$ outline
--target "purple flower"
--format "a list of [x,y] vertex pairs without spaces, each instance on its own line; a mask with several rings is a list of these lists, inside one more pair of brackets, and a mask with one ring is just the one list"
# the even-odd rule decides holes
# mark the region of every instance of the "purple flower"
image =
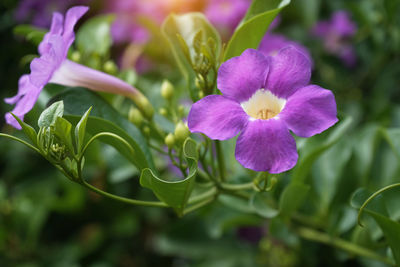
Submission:
[[22,23],[30,21],[34,25],[40,27],[48,27],[50,24],[53,12],[57,10],[60,11],[65,11],[69,6],[78,4],[82,4],[90,0],[72,0],[68,1],[62,0],[24,0],[19,3],[14,15],[17,22]]
[[204,12],[206,16],[210,21],[214,25],[223,33],[226,33],[226,35],[230,35],[234,30],[241,20],[245,14],[250,4],[250,0],[214,0],[209,2]]
[[272,33],[270,32],[274,29],[279,25],[280,21],[280,16],[277,16],[272,22],[267,32],[264,36],[258,47],[258,51],[262,52],[266,56],[273,56],[277,54],[281,48],[291,45],[296,48],[300,52],[304,54],[310,61],[313,64],[312,58],[307,48],[297,42],[287,39],[284,35]]
[[311,64],[307,57],[291,45],[280,50],[276,56],[264,56],[261,52],[251,49],[244,51],[242,55],[231,59],[222,64],[218,72],[217,85],[223,95],[210,95],[193,104],[188,119],[188,125],[191,132],[201,132],[212,139],[225,140],[240,134],[237,140],[235,155],[237,160],[245,167],[257,171],[267,171],[271,173],[281,173],[294,167],[298,157],[295,141],[289,130],[301,137],[309,137],[322,132],[336,123],[336,104],[332,92],[315,85],[309,85],[311,73]]
[[[68,86],[82,86],[94,90],[121,94],[130,97],[134,100],[143,101],[142,96],[135,88],[115,77],[87,67],[68,60],[67,55],[69,48],[75,39],[75,35],[73,29],[78,20],[87,12],[88,8],[83,6],[77,6],[68,10],[64,19],[63,15],[59,13],[54,13],[50,30],[44,37],[38,48],[40,57],[33,60],[30,65],[31,73],[28,75],[23,75],[19,81],[19,87],[17,95],[13,97],[4,99],[7,104],[16,104],[12,112],[22,120],[25,114],[31,110],[44,86],[48,83],[56,83]],[[13,118],[11,114],[7,113],[5,117],[7,123],[18,129],[21,128],[17,121]]]
[[323,40],[325,50],[331,54],[338,56],[347,66],[352,67],[356,62],[356,57],[354,49],[348,40],[356,34],[357,28],[353,21],[352,22],[349,15],[347,12],[342,10],[334,13],[330,20],[326,21],[321,21],[315,25],[315,26],[312,30],[312,34],[317,37]]

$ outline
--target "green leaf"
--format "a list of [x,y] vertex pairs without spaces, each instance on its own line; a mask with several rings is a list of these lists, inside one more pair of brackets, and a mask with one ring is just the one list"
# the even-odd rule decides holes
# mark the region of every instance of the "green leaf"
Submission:
[[270,204],[271,194],[270,192],[256,192],[251,196],[250,200],[250,204],[256,213],[261,216],[265,218],[272,218],[278,215],[279,211],[271,206]]
[[[218,57],[221,52],[221,39],[218,33],[205,17],[202,13],[188,13],[187,14],[179,15],[172,14],[167,17],[162,26],[162,32],[169,44],[176,62],[187,83],[189,84],[190,93],[193,100],[197,98],[194,82],[195,74],[192,68],[190,60],[196,53],[196,49],[198,49],[201,43],[206,44],[210,38],[214,40],[216,45],[215,55]],[[219,62],[216,58],[214,62]]]
[[14,27],[13,31],[15,35],[23,36],[24,37],[29,41],[36,45],[38,45],[42,40],[44,36],[48,30],[46,29],[36,27],[31,25],[23,24],[15,27]]
[[197,145],[195,141],[189,138],[184,142],[183,148],[185,157],[187,161],[189,169],[189,174],[184,180],[168,181],[164,180],[156,176],[151,169],[143,169],[140,179],[140,184],[145,187],[151,189],[159,199],[175,209],[176,212],[181,216],[194,186],[196,171],[197,173],[197,162],[198,156],[197,149]]
[[382,132],[384,137],[388,143],[399,160],[400,160],[400,128],[393,128],[389,129],[382,129]]
[[[358,188],[353,194],[351,198],[350,203],[353,208],[360,209],[361,207],[364,203],[372,194],[371,192],[364,188]],[[384,216],[388,216],[388,212],[383,198],[380,194],[375,199],[368,204],[367,208],[371,211],[377,212],[386,215]]]
[[70,122],[65,119],[61,117],[57,117],[55,122],[54,125],[54,132],[56,136],[60,139],[61,143],[65,145],[72,154],[74,154],[74,148],[72,142],[72,137],[71,132],[72,126]]
[[226,48],[223,61],[225,61],[233,57],[241,55],[243,51],[249,48],[253,48],[256,49],[264,36],[270,24],[281,10],[290,3],[290,0],[274,1],[258,0],[254,0],[241,24],[237,27]]
[[65,116],[71,123],[76,124],[81,120],[81,115],[83,114],[92,106],[93,108],[87,121],[86,132],[92,136],[101,132],[110,132],[119,136],[127,141],[135,151],[135,157],[132,157],[130,153],[126,153],[126,150],[120,151],[120,153],[136,166],[140,169],[147,168],[154,168],[153,160],[145,139],[137,127],[123,117],[101,97],[94,92],[88,90],[83,88],[68,88],[53,98],[51,101],[56,101],[60,99],[63,99],[65,107]]
[[365,211],[374,218],[374,219],[382,230],[391,249],[393,253],[396,263],[397,267],[398,266],[400,265],[400,223],[394,221],[380,214],[370,211]]
[[[299,145],[300,154],[299,161],[296,166],[293,170],[292,178],[292,182],[303,183],[307,177],[315,160],[324,152],[330,148],[339,141],[341,137],[345,134],[352,124],[352,117],[348,117],[342,121],[335,126],[327,133],[304,140],[303,145]],[[325,135],[330,134],[327,136]]]
[[97,16],[88,20],[78,31],[76,37],[76,43],[79,50],[83,55],[88,54],[96,53],[98,55],[103,56],[107,54],[112,44],[112,41],[110,33],[111,25],[114,19],[114,15],[103,15],[101,16]]
[[80,153],[83,147],[83,145],[86,129],[87,121],[90,113],[92,109],[92,107],[90,107],[85,113],[82,117],[78,123],[75,128],[75,139],[77,150],[77,154],[81,154]]
[[34,145],[37,146],[37,134],[34,128],[22,121],[16,116],[15,115],[11,113],[11,114],[17,121],[22,128],[22,129],[27,137],[31,140]]
[[290,183],[284,190],[281,195],[279,205],[280,214],[284,216],[289,216],[299,208],[300,206],[305,200],[307,196],[310,186],[304,184],[296,183]]
[[56,122],[57,117],[62,117],[64,112],[64,106],[63,101],[59,101],[54,103],[42,112],[38,120],[38,125],[40,128],[45,127],[49,127]]

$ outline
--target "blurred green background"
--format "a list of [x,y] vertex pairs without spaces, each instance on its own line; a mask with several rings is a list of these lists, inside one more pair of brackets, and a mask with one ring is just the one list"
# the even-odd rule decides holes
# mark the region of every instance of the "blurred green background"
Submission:
[[[338,237],[371,250],[389,254],[382,232],[376,223],[366,218],[364,227],[357,226],[357,210],[350,205],[351,195],[361,187],[371,193],[384,186],[400,181],[400,0],[342,0],[334,1],[312,0],[295,0],[281,13],[281,23],[275,31],[301,43],[310,50],[314,61],[313,82],[333,91],[336,97],[341,126],[308,140],[297,140],[305,178],[310,188],[306,201],[288,221],[278,217],[268,219],[227,197],[180,219],[169,209],[134,207],[102,198],[71,182],[39,155],[20,144],[4,139],[0,139],[0,266],[91,266],[95,267],[118,266],[205,266],[209,267],[266,266],[389,266],[378,261],[359,257],[323,243],[311,241],[297,226],[305,224],[321,232]],[[13,33],[13,28],[18,24],[15,20],[15,10],[23,1],[2,0],[0,4],[0,32],[1,36],[0,67],[1,99],[16,94],[18,78],[29,71],[29,55],[36,53],[36,45]],[[148,197],[152,193],[139,187],[137,171],[113,149],[99,144],[91,148],[87,161],[87,173],[92,184],[118,195]],[[357,56],[357,65],[349,69],[337,58],[324,52],[320,41],[310,37],[310,30],[317,21],[329,18],[333,12],[341,9],[348,10],[358,27],[357,33],[352,40]],[[150,98],[157,104],[160,100],[154,96],[166,74],[173,80],[177,76],[167,71],[155,71],[136,78],[139,84],[146,84]],[[384,200],[388,213],[393,220],[400,220],[400,190],[395,189],[385,194]],[[293,171],[280,178],[275,190],[271,193],[273,201],[279,198],[283,189],[290,181]],[[25,120],[33,124],[47,103],[44,96]],[[5,125],[1,116],[0,123],[3,132],[21,136],[19,132]],[[91,17],[101,10],[102,1],[95,1],[90,12]],[[1,101],[0,109],[2,115],[12,108]],[[242,171],[235,176],[247,175]]]

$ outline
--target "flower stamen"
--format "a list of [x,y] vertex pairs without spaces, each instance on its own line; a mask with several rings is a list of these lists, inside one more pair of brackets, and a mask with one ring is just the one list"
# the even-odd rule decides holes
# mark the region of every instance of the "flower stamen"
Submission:
[[243,110],[253,119],[258,119],[267,120],[273,118],[278,115],[285,106],[286,100],[278,97],[271,93],[271,91],[263,89],[258,90],[246,101],[241,103]]

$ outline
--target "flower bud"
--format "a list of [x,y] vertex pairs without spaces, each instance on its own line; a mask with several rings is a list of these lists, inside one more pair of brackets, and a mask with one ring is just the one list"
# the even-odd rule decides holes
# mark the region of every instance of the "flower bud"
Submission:
[[135,108],[132,106],[129,111],[129,116],[128,114],[129,121],[133,123],[135,125],[139,127],[142,123],[144,119],[142,113],[136,108]]
[[203,91],[199,91],[198,96],[201,100],[204,96],[204,92]]
[[146,136],[150,136],[151,129],[147,126],[146,126],[144,127],[143,128],[143,132]]
[[165,116],[169,113],[168,112],[165,108],[160,108],[159,111],[160,115]]
[[116,74],[118,72],[118,68],[114,62],[110,60],[109,60],[105,62],[103,66],[103,70],[107,73],[112,74]]
[[149,101],[143,94],[139,93],[135,93],[135,94],[130,95],[130,97],[134,102],[137,106],[138,108],[147,119],[151,120],[154,113],[154,109],[150,102]]
[[179,142],[183,142],[188,136],[189,138],[190,132],[186,124],[185,124],[181,121],[176,125],[174,133],[175,137],[175,139]]
[[79,51],[73,51],[71,54],[71,60],[75,62],[80,62],[81,58],[81,55]]
[[171,133],[170,133],[165,137],[164,141],[168,148],[171,149],[172,149],[175,143],[175,138],[173,134]]
[[170,99],[171,101],[174,91],[174,87],[169,81],[165,79],[162,84],[161,87],[161,96],[165,99],[169,101]]

